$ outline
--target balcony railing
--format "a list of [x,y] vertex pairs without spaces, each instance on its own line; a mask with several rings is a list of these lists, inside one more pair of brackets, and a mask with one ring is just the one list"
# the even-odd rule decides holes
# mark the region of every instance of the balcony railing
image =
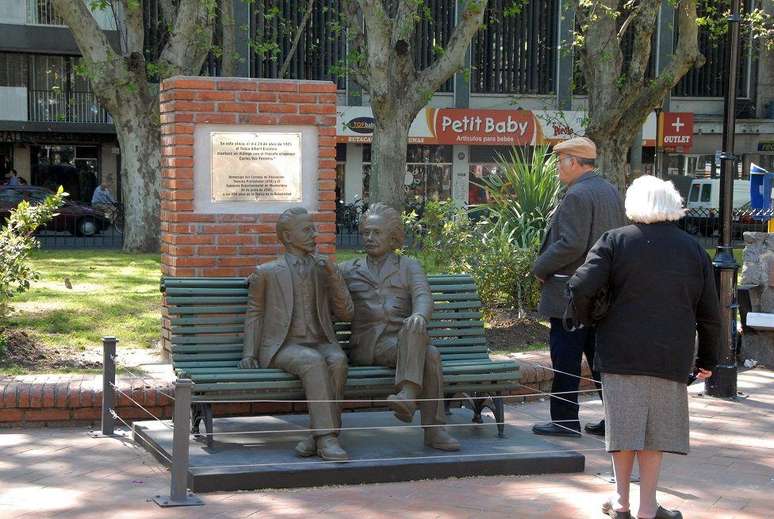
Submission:
[[27,0],[27,23],[37,25],[65,25],[63,20],[54,10],[51,0]]
[[94,94],[90,92],[65,92],[46,90],[28,90],[29,109],[28,116],[29,121],[40,122],[57,122],[80,123],[112,124],[112,119],[102,106],[98,102]]

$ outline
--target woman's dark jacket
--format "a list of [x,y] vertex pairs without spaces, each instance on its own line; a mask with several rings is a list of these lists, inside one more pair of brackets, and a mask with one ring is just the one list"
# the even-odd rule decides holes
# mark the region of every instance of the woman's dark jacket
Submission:
[[[711,370],[717,365],[720,339],[720,313],[710,257],[696,240],[671,223],[629,225],[604,233],[589,253],[586,260],[569,282],[575,305],[576,317],[582,322],[588,320],[592,300],[600,288],[608,285],[611,306],[603,319],[597,323],[595,369],[605,373],[647,375],[685,382],[694,366]],[[698,355],[694,363],[695,337],[698,330]]]

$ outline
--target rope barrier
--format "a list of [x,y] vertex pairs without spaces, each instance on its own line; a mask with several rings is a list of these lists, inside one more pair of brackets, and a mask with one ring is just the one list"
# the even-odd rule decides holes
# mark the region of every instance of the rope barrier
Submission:
[[[219,465],[207,466],[208,469],[246,468],[252,467],[313,465],[318,465],[351,463],[372,462],[400,461],[421,460],[457,458],[487,457],[498,456],[504,456],[504,452],[496,453],[460,454],[451,453],[445,455],[425,456],[395,457],[389,458],[375,458],[355,459],[339,461],[316,460],[272,463],[252,464]],[[520,455],[535,454],[545,454],[561,452],[595,452],[607,450],[603,448],[590,448],[588,449],[544,450],[520,452],[516,453]]]
[[[148,385],[147,382],[147,378],[137,375],[130,370],[124,366],[122,366],[121,369],[126,372],[130,375],[135,379],[141,380],[144,384]],[[171,395],[163,391],[156,387],[155,390],[159,393],[165,396],[174,402],[175,398]]]
[[[150,442],[145,441],[144,444],[149,446],[164,459],[167,463],[171,463],[172,459],[164,452],[160,450],[154,445]],[[131,430],[133,428],[127,422],[116,413],[114,409],[111,409],[110,412],[112,416],[123,424],[127,429]]]
[[155,420],[163,424],[163,425],[171,430],[174,428],[170,426],[157,417],[138,402],[126,393],[118,388],[118,386],[110,382],[110,384],[116,392],[123,395]]

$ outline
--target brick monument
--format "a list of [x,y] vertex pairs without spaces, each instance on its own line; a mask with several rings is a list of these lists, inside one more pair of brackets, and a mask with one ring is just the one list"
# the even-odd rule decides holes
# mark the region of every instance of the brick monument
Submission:
[[[303,206],[312,214],[318,228],[318,253],[335,254],[336,85],[332,82],[226,78],[174,77],[162,82],[160,93],[162,156],[161,189],[161,266],[163,275],[177,277],[248,276],[258,264],[274,259],[283,249],[275,234],[275,224],[281,212],[292,206]],[[163,316],[163,344],[165,352],[169,352],[167,318]]]

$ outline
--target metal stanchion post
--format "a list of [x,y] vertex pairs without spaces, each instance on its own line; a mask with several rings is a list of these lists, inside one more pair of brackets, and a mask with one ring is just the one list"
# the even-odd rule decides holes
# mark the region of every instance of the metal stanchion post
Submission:
[[191,405],[193,381],[186,379],[178,379],[175,383],[175,392],[174,415],[173,442],[171,468],[170,496],[157,495],[152,499],[161,507],[196,506],[205,504],[198,497],[188,491],[189,439],[189,435],[191,416]]
[[116,368],[115,364],[116,348],[118,340],[114,337],[107,336],[103,338],[103,381],[102,402],[101,431],[98,433],[90,433],[94,437],[110,437],[115,436],[115,419],[113,415],[115,402],[115,394]]
[[732,243],[733,182],[737,174],[737,158],[734,154],[735,130],[735,109],[740,17],[740,0],[732,0],[731,11],[729,18],[727,65],[723,134],[722,145],[723,149],[719,156],[722,160],[721,164],[719,205],[720,213],[720,236],[718,240],[717,251],[713,261],[720,303],[721,319],[721,348],[718,365],[712,369],[712,376],[705,382],[706,392],[711,396],[725,398],[735,398],[737,394],[737,376],[735,336],[735,305],[736,274],[739,267],[734,258]]

